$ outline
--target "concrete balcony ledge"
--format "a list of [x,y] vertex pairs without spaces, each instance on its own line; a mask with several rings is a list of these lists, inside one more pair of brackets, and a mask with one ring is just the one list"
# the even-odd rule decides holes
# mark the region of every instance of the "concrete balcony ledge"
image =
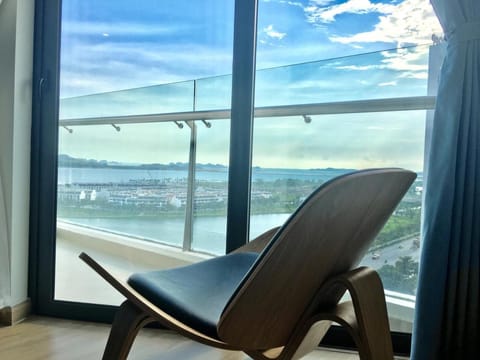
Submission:
[[56,300],[118,305],[123,301],[123,297],[77,257],[82,251],[87,253],[116,275],[125,279],[131,274],[135,272],[164,269],[190,264],[213,257],[211,255],[194,252],[186,252],[179,248],[85,227],[59,221],[57,225],[55,292]]
[[128,254],[129,258],[134,259],[140,267],[160,269],[186,265],[206,259],[211,258],[213,255],[190,251],[184,251],[179,247],[173,246],[133,237],[77,225],[70,223],[58,221],[57,224],[57,242],[64,240],[84,247],[86,252],[90,251],[105,253],[117,257],[123,257]]
[[390,323],[390,328],[395,331],[401,332],[412,333],[412,324],[414,316],[415,302],[415,296],[405,294],[391,291],[385,289],[386,300]]

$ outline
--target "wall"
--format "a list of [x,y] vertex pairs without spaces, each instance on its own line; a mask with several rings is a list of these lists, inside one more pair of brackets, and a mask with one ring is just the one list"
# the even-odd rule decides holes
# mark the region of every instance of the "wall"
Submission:
[[[4,203],[7,224],[6,231],[9,242],[11,293],[9,305],[14,306],[24,301],[27,297],[28,265],[29,192],[30,172],[30,148],[32,69],[33,57],[33,32],[34,0],[3,0],[0,6],[0,174],[3,183]],[[0,267],[0,271],[6,270]]]

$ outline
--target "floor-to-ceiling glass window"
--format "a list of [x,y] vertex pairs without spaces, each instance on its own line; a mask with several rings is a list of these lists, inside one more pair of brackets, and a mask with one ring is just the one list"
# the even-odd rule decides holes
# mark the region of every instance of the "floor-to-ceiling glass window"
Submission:
[[[89,1],[63,0],[61,8],[60,69],[57,190],[57,228],[55,262],[55,300],[109,304],[117,304],[123,299],[78,260],[78,254],[84,250],[118,273],[126,275],[136,270],[176,266],[196,261],[208,254],[225,253],[225,241],[229,131],[229,118],[209,120],[194,117],[193,112],[230,108],[231,74],[232,61],[234,1],[140,1],[133,6],[130,1]],[[167,116],[172,113],[182,113],[186,116]]]

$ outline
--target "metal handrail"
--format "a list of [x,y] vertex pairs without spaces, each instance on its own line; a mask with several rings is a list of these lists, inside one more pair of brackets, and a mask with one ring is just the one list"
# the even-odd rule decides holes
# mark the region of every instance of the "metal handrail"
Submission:
[[[417,96],[415,97],[406,97],[362,100],[321,103],[259,107],[255,108],[254,115],[257,118],[297,116],[358,113],[379,112],[404,111],[419,110],[434,110],[436,97],[434,96]],[[226,109],[217,110],[182,112],[155,114],[100,117],[79,118],[69,119],[59,119],[59,126],[78,126],[112,124],[128,124],[189,121],[200,120],[217,120],[230,118],[230,110]]]

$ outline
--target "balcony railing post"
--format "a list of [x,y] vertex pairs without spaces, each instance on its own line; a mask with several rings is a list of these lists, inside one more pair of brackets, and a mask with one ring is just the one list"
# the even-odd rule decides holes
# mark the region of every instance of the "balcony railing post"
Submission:
[[184,237],[183,242],[183,251],[189,251],[191,250],[193,235],[193,225],[194,209],[195,187],[195,175],[196,155],[197,133],[196,123],[193,121],[186,122],[190,128],[190,137],[189,160],[187,182],[187,193],[185,215]]
[[[195,194],[195,174],[196,156],[197,130],[195,121],[188,121],[187,124],[190,128],[190,135],[189,158],[187,181],[187,192],[185,214],[183,246],[182,245],[184,251],[190,251],[191,249],[193,237],[193,230]],[[197,80],[193,80],[193,96],[192,111],[196,112],[197,90]]]

